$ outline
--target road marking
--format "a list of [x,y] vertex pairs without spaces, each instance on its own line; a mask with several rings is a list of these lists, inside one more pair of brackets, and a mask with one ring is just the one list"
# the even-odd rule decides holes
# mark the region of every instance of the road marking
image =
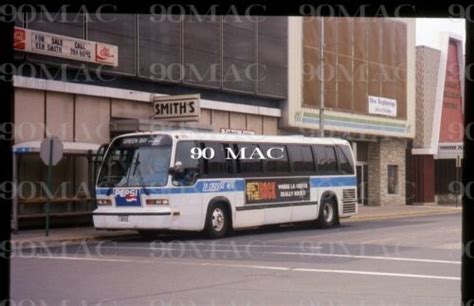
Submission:
[[444,280],[461,280],[461,277],[440,276],[434,275],[412,274],[394,273],[378,272],[366,271],[344,270],[335,270],[323,269],[301,268],[295,268],[291,271],[309,272],[328,273],[351,274],[378,276],[404,277],[409,278],[437,279]]
[[[264,245],[243,244],[223,244],[201,243],[193,243],[189,246],[195,245],[194,246],[207,246],[230,247],[234,247],[257,248],[284,248],[301,249],[301,247],[299,246],[272,245],[262,244]],[[152,247],[140,247],[118,246],[99,246],[102,248],[109,248],[132,249],[141,249],[148,250]],[[43,249],[47,246],[43,245],[35,245],[21,248],[13,248],[13,250],[32,249]],[[304,246],[305,249],[322,249],[324,246]],[[58,247],[67,247],[67,245],[52,245],[51,248]],[[163,242],[163,244],[171,243],[173,242]],[[181,245],[185,246],[188,245],[184,243]],[[70,244],[71,247],[77,244]],[[97,243],[93,245],[98,245]],[[151,249],[156,249],[155,247]]]
[[13,258],[30,259],[45,259],[66,260],[87,261],[110,262],[146,263],[149,264],[170,264],[187,265],[204,266],[202,267],[211,266],[217,266],[231,268],[260,269],[295,272],[306,272],[325,273],[348,274],[376,276],[401,277],[410,278],[432,279],[447,280],[454,280],[458,281],[462,278],[457,277],[433,275],[417,274],[392,273],[386,272],[363,271],[353,270],[322,269],[306,268],[295,268],[279,266],[254,265],[206,262],[201,263],[185,261],[166,261],[127,259],[104,258],[94,257],[78,257],[56,256],[34,256],[36,257],[29,256],[25,257],[21,256],[17,256]]
[[287,271],[292,270],[291,268],[287,267],[271,266],[259,265],[253,265],[233,264],[213,263],[203,263],[200,265],[205,266],[214,266],[233,267],[244,268],[263,269],[274,270],[283,271]]
[[273,252],[273,254],[290,255],[296,255],[296,254],[304,256],[308,256],[331,257],[349,258],[362,259],[384,260],[399,261],[422,262],[429,263],[452,264],[461,264],[461,262],[459,261],[444,260],[430,259],[417,258],[399,257],[377,256],[361,255],[341,254],[333,253],[335,254],[327,253],[305,253],[283,252]]
[[[335,253],[323,253],[293,252],[279,252],[265,251],[261,253],[263,253],[266,255],[279,255],[302,256],[330,257],[348,258],[359,259],[382,260],[396,261],[419,262],[427,263],[450,264],[460,265],[462,263],[459,261],[418,258],[402,257],[376,256],[364,255],[341,254]],[[204,252],[210,252],[231,253],[237,250],[202,249],[188,248],[152,248],[144,247],[108,246],[104,246],[101,248],[108,249],[137,249],[155,251],[178,251],[182,252],[184,250]]]

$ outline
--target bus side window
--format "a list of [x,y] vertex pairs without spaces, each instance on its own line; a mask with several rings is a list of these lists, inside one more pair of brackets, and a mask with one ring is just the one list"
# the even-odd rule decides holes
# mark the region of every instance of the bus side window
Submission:
[[183,173],[175,173],[173,177],[173,184],[179,186],[189,186],[194,184],[199,177],[201,172],[201,159],[192,159],[191,156],[192,149],[198,145],[193,141],[179,141],[176,147],[175,163],[179,160],[182,164]]
[[224,173],[229,176],[231,176],[234,174],[234,170],[236,167],[236,160],[235,160],[231,158],[227,158],[227,153],[228,148],[233,149],[233,144],[225,143],[224,145],[223,143],[224,151],[224,160],[225,158],[224,165],[225,163]]
[[[240,167],[241,173],[246,174],[261,174],[262,172],[262,161],[258,156],[254,156],[254,158],[252,159],[239,159],[240,161]],[[249,157],[254,151],[258,146],[254,144],[242,143],[237,145],[238,150],[243,152],[244,147],[245,149],[245,153],[246,157]]]
[[[263,153],[265,153],[271,148],[283,148],[282,158],[278,159],[266,159],[262,162],[264,162],[264,171],[268,173],[272,173],[287,174],[290,168],[289,165],[289,161],[288,156],[287,149],[285,145],[275,144],[261,144],[260,147]],[[277,151],[279,155],[281,151]],[[274,154],[276,153],[271,153]]]
[[318,175],[329,175],[338,173],[338,166],[335,151],[333,146],[323,145],[315,145],[314,148],[316,153],[318,164]]
[[212,149],[214,153],[214,157],[211,159],[204,159],[204,174],[209,177],[221,177],[226,175],[226,166],[224,156],[224,147],[222,143],[212,142],[206,142],[203,147]]
[[339,166],[339,169],[342,174],[354,174],[354,167],[350,152],[350,149],[345,145],[343,146],[338,146],[336,147]]
[[307,173],[314,172],[314,165],[313,156],[311,151],[311,147],[306,145],[288,145],[289,154],[290,158],[290,163],[291,161],[293,171],[297,173]]

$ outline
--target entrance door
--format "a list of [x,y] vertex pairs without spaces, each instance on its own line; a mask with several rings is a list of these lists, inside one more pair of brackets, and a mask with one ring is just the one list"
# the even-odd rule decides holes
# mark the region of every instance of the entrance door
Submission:
[[367,205],[368,203],[368,167],[366,163],[357,162],[356,166],[357,184],[357,192],[358,204]]

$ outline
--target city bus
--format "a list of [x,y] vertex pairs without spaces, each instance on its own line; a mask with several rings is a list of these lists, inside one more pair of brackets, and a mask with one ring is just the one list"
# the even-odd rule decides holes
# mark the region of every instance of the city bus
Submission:
[[296,136],[276,136],[208,133],[179,130],[175,131],[144,132],[121,135],[113,139],[106,151],[97,177],[96,188],[97,209],[93,213],[94,228],[105,230],[134,229],[147,236],[166,230],[202,231],[210,238],[221,238],[235,230],[260,226],[311,221],[316,227],[327,228],[338,226],[340,218],[348,217],[357,213],[356,178],[354,156],[349,142],[343,139]]

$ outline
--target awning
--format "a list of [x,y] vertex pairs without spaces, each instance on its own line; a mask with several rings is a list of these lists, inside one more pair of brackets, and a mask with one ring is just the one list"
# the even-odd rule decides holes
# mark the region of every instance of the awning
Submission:
[[[63,142],[63,154],[86,154],[90,149],[94,153],[97,151],[101,144],[92,143],[80,142]],[[39,153],[40,151],[41,141],[28,141],[30,142],[25,142],[17,144],[13,146],[13,153],[16,154]]]

